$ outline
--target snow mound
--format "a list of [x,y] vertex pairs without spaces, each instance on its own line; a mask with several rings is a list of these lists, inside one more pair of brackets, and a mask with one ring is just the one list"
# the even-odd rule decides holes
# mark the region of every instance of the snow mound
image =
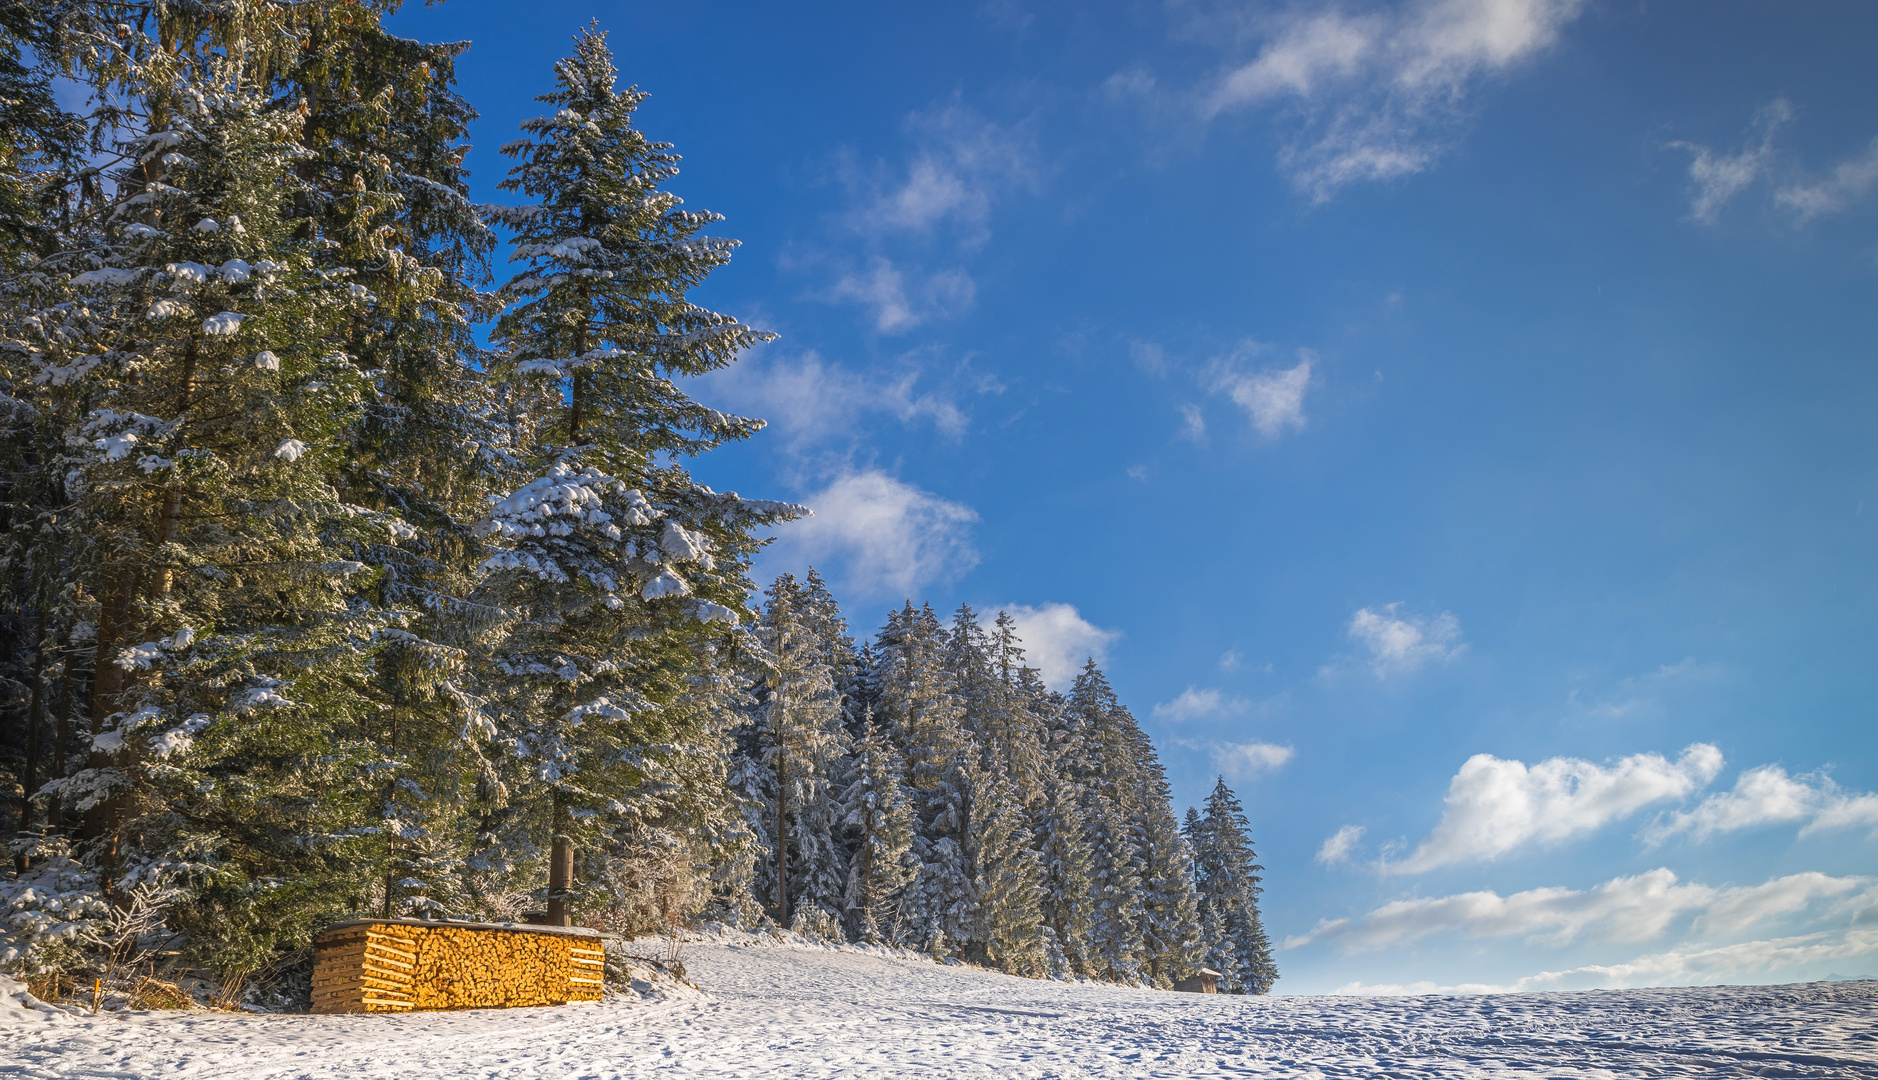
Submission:
[[31,994],[26,985],[0,973],[0,1031],[12,1032],[18,1028],[70,1020],[70,1015],[39,1000]]

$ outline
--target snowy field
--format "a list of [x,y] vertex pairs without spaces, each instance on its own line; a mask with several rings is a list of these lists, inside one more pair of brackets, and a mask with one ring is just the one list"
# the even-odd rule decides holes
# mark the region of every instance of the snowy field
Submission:
[[859,951],[711,944],[691,946],[686,962],[706,994],[667,995],[642,1003],[394,1016],[246,1016],[204,1013],[152,1013],[101,1019],[40,1018],[0,1025],[0,1077],[480,1078],[747,1077],[1212,1077],[1682,1077],[1878,1077],[1878,982],[1463,997],[1244,999],[1045,983]]

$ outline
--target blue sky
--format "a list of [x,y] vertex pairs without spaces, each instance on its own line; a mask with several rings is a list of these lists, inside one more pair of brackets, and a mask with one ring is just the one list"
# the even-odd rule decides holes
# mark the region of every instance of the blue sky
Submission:
[[1878,126],[1877,7],[1866,5],[1437,0],[1398,3],[772,4],[451,3],[399,16],[411,36],[471,40],[462,87],[483,112],[470,162],[486,199],[507,163],[495,153],[550,85],[550,65],[589,17],[611,33],[624,78],[651,92],[641,126],[686,156],[675,190],[746,246],[698,299],[780,333],[781,340],[695,388],[707,401],[773,421],[760,438],[699,465],[714,486],[809,502],[817,517],[785,532],[760,569],[823,568],[862,633],[903,598],[1017,610],[1049,675],[1094,651],[1160,748],[1183,806],[1224,770],[1253,816],[1285,992],[1766,982],[1878,973],[1878,436]]

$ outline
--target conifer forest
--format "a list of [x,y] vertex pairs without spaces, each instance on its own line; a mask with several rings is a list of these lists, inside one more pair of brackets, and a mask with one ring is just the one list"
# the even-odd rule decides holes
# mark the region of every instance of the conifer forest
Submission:
[[1092,660],[1064,693],[1045,686],[1007,615],[904,603],[872,631],[850,620],[816,572],[753,583],[752,556],[807,508],[708,487],[709,455],[764,426],[692,399],[685,381],[725,367],[771,335],[687,299],[738,247],[673,192],[679,154],[634,125],[642,95],[593,29],[518,94],[539,94],[539,113],[505,147],[504,205],[472,203],[463,162],[475,106],[455,92],[453,66],[466,45],[406,41],[381,25],[396,0],[0,0],[0,774],[9,865],[0,875],[0,969],[30,977],[107,975],[130,939],[237,985],[267,986],[309,966],[312,934],[352,917],[534,918],[642,934],[700,919],[911,948],[1040,979],[1084,977],[1165,987],[1210,967],[1225,991],[1267,993],[1278,976],[1259,914],[1260,873],[1246,817],[1224,780],[1182,820],[1151,742]]

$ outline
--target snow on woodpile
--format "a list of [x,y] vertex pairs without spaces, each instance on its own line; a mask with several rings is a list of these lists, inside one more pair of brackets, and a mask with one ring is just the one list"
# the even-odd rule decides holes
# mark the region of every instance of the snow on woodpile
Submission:
[[511,924],[431,923],[412,920],[360,920],[332,926],[317,938],[311,1009],[316,1013],[396,1012],[567,1004],[571,1001],[594,1001],[602,998],[605,957],[603,935],[591,930]]

